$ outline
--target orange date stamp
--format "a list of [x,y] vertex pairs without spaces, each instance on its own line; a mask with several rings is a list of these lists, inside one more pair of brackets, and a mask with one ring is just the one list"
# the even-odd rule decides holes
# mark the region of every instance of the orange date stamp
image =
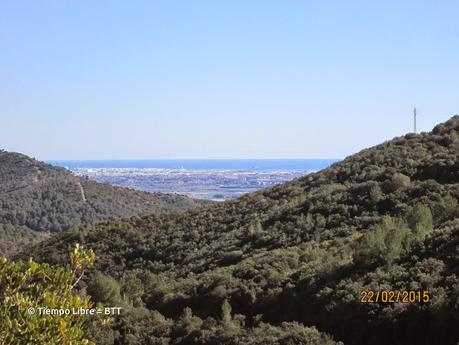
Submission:
[[393,290],[362,290],[360,294],[360,302],[363,303],[428,303],[430,299],[429,291],[425,290],[418,291],[412,290],[405,290],[401,291]]

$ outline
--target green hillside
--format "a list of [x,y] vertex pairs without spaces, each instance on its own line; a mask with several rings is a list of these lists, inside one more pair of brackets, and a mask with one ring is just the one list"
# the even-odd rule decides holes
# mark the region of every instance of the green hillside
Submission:
[[93,181],[76,177],[66,170],[61,168],[57,168],[20,154],[0,151],[0,255],[10,254],[27,244],[48,237],[53,233],[68,230],[72,225],[91,224],[114,218],[149,214],[193,207],[199,205],[194,200],[181,196],[141,192],[97,183]]
[[[56,264],[64,264],[67,253],[77,241],[94,250],[98,257],[96,268],[81,286],[97,301],[126,307],[123,313],[106,333],[95,335],[101,344],[320,344],[333,343],[326,334],[347,344],[456,344],[459,340],[459,116],[455,116],[429,133],[409,134],[362,151],[324,170],[284,184],[244,196],[236,200],[204,206],[179,213],[146,216],[89,225],[55,236],[21,255]],[[410,303],[360,303],[361,291],[413,291],[428,295],[429,300]]]

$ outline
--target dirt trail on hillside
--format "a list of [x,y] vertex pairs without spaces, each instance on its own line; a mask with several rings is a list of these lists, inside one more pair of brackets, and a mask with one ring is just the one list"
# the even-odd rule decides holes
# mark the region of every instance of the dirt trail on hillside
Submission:
[[81,196],[83,202],[86,202],[87,199],[86,198],[84,189],[80,181],[77,181],[76,184],[79,189]]

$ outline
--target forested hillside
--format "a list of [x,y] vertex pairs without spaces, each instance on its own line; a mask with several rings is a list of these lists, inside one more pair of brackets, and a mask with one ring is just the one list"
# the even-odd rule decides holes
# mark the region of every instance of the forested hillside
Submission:
[[[61,234],[41,243],[20,257],[32,255],[35,259],[63,265],[68,252],[77,241],[94,250],[98,258],[95,269],[81,285],[96,301],[125,307],[123,314],[105,333],[95,335],[100,344],[324,344],[340,341],[349,344],[456,344],[459,340],[459,116],[455,116],[429,133],[409,134],[362,151],[324,170],[284,184],[244,196],[236,200],[205,206],[179,213],[146,216],[89,225]],[[361,291],[383,290],[427,292],[428,301],[421,300],[410,303],[361,303]]]
[[75,225],[92,224],[112,218],[151,214],[166,211],[170,211],[192,207],[198,205],[194,200],[181,196],[141,192],[97,183],[93,181],[76,177],[69,171],[46,164],[21,154],[0,151],[0,255],[9,255],[26,244],[48,237],[53,233],[66,230]]

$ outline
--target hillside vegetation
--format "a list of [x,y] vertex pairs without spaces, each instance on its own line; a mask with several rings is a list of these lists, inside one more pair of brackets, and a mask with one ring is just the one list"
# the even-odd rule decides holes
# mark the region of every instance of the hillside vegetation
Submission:
[[[353,155],[327,169],[281,185],[244,196],[236,200],[205,206],[178,213],[134,217],[85,226],[56,236],[38,245],[20,257],[32,256],[37,260],[63,265],[69,250],[78,242],[94,250],[99,259],[89,277],[80,287],[101,303],[125,306],[123,314],[104,335],[97,338],[99,344],[326,344],[338,341],[350,344],[456,344],[459,340],[459,115],[428,133],[405,135]],[[427,292],[428,300],[411,303],[361,303],[361,291],[384,290]]]
[[97,183],[93,181],[77,177],[65,169],[57,168],[20,154],[0,151],[0,255],[8,255],[27,244],[48,237],[53,233],[67,230],[72,226],[95,223],[113,218],[142,215],[188,208],[198,205],[194,200],[182,196],[141,192]]

